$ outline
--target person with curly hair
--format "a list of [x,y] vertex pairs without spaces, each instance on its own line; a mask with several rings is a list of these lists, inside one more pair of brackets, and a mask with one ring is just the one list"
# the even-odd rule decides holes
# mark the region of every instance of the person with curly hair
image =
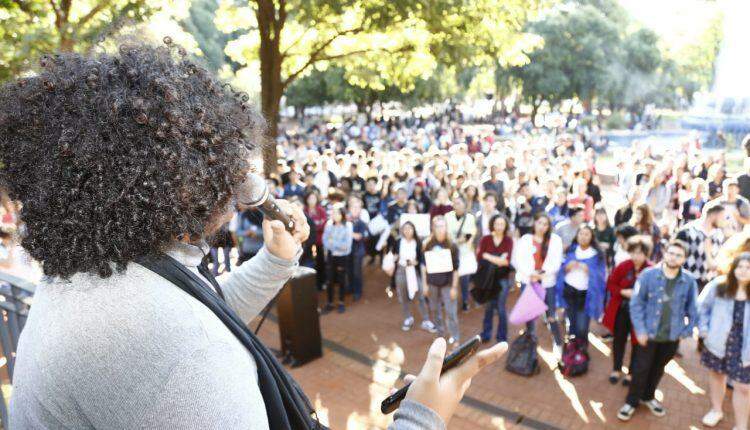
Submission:
[[[154,49],[142,43],[124,43],[117,53],[88,55],[69,53],[42,57],[37,73],[0,86],[0,186],[23,205],[19,216],[27,226],[21,245],[41,264],[47,277],[39,287],[18,345],[10,412],[10,428],[182,428],[309,429],[321,427],[303,392],[246,326],[294,273],[309,229],[301,209],[279,200],[279,206],[295,220],[295,228],[288,233],[280,221],[263,221],[264,248],[219,283],[200,263],[207,251],[206,240],[230,219],[245,181],[253,152],[264,147],[264,123],[247,102],[247,95],[239,95],[186,57],[183,49],[168,44]],[[446,345],[437,341],[419,378],[414,382],[394,421],[393,429],[444,428],[473,374],[503,353],[500,348],[484,353],[442,378],[438,375]]]

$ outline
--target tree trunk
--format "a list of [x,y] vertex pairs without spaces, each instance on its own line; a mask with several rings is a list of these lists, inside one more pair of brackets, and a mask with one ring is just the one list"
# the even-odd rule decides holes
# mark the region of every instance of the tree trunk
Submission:
[[260,38],[259,52],[261,75],[261,108],[268,125],[269,141],[263,150],[265,173],[270,174],[276,172],[277,166],[277,156],[275,140],[278,134],[278,127],[281,98],[283,94],[283,87],[281,77],[281,64],[283,59],[280,50],[280,31],[279,24],[276,20],[273,2],[257,9],[257,16]]
[[539,106],[540,108],[541,102],[533,102],[532,105],[531,119],[534,126],[537,126],[536,117]]

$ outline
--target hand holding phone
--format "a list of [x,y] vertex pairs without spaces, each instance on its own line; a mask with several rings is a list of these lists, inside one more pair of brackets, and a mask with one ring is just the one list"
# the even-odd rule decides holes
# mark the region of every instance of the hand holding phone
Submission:
[[[446,344],[444,338],[439,338],[434,341],[430,349],[425,363],[419,375],[408,385],[387,398],[381,405],[381,410],[385,413],[389,413],[395,410],[403,397],[402,390],[406,399],[420,403],[436,412],[443,420],[447,424],[464,394],[470,385],[471,379],[483,368],[499,359],[507,350],[507,342],[499,343],[489,348],[476,353],[481,341],[477,336],[461,346],[451,355],[445,358]],[[451,364],[457,366],[443,372],[443,366]]]

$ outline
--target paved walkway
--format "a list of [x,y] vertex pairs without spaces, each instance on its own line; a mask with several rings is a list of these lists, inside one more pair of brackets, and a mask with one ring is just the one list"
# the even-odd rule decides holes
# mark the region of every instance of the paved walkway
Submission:
[[[609,428],[632,429],[682,429],[701,428],[700,419],[708,408],[706,372],[700,365],[693,340],[684,342],[679,349],[685,356],[670,363],[657,395],[662,397],[668,416],[661,418],[654,417],[643,407],[629,423],[621,424],[615,416],[624,399],[627,390],[623,387],[610,385],[607,379],[611,367],[610,346],[592,334],[591,340],[592,361],[589,372],[585,376],[569,379],[552,370],[551,339],[546,329],[540,325],[540,355],[543,360],[542,374],[527,378],[514,375],[504,371],[504,360],[486,369],[476,378],[448,428],[453,429],[499,429],[524,428],[547,429],[592,429]],[[387,427],[391,417],[384,417],[379,411],[380,402],[393,386],[400,387],[403,373],[417,373],[433,336],[417,328],[405,333],[400,330],[400,307],[395,297],[388,297],[385,292],[386,276],[373,266],[365,269],[365,295],[359,303],[348,305],[346,313],[321,316],[321,323],[324,340],[324,357],[291,371],[314,403],[321,417],[334,429],[379,429]],[[462,335],[466,338],[480,331],[483,309],[473,309],[460,315]],[[279,348],[278,327],[273,321],[268,321],[261,331],[261,337],[270,347]],[[732,411],[729,397],[725,403],[725,412]],[[726,420],[719,429],[730,429],[731,425]],[[516,297],[515,293],[509,300],[509,309]],[[512,334],[518,329],[511,326]],[[593,331],[602,332],[598,326]]]

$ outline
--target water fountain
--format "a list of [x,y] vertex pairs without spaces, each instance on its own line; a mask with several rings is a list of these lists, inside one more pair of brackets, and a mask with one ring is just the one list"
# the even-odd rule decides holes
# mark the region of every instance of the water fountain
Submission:
[[693,107],[682,121],[683,128],[699,130],[714,136],[719,133],[741,137],[750,132],[750,79],[748,75],[750,68],[750,57],[747,53],[747,42],[750,38],[750,26],[747,21],[750,16],[750,3],[746,0],[724,0],[722,5],[723,15],[723,35],[721,48],[716,61],[714,84],[711,93],[697,94]]

